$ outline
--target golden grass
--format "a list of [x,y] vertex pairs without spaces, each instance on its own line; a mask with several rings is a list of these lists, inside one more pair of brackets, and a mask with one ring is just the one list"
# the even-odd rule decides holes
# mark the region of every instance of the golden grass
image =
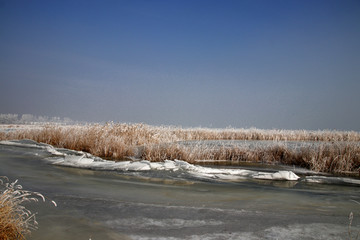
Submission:
[[[46,125],[41,128],[4,132],[0,132],[0,140],[19,139],[30,139],[60,147],[84,151],[103,158],[118,160],[134,155],[146,160],[155,161],[178,159],[193,162],[197,160],[219,160],[242,161],[289,164],[305,167],[315,171],[338,173],[343,173],[359,171],[360,165],[360,133],[352,131],[332,131],[328,130],[322,131],[288,130],[236,129],[183,128],[168,126],[152,126],[144,124],[122,124],[108,123],[106,124],[78,125],[68,126]],[[194,141],[214,140],[258,140],[275,141],[279,144],[269,147],[260,147],[254,148],[237,146],[233,147],[222,146],[218,147],[211,147],[202,144],[188,145],[179,143],[179,141]],[[293,141],[304,142],[313,141],[319,143],[310,147],[306,145],[293,149],[282,143],[286,141]]]
[[11,183],[5,182],[1,179],[8,181],[6,177],[1,177],[0,182],[1,189],[0,194],[0,240],[21,240],[25,239],[25,236],[31,233],[31,230],[37,229],[37,223],[35,219],[35,215],[25,208],[23,204],[26,202],[37,202],[39,197],[45,201],[45,199],[40,193],[23,190],[21,185],[17,184],[17,181]]
[[150,146],[146,146],[143,152],[142,158],[152,161],[161,161],[165,159],[173,160],[176,159],[185,159],[189,162],[194,162],[199,159],[210,160],[227,160],[235,162],[254,162],[270,164],[277,163],[289,165],[294,165],[307,168],[319,172],[328,172],[341,174],[350,173],[359,170],[360,164],[360,145],[351,143],[347,144],[324,143],[316,146],[308,147],[302,147],[299,149],[293,149],[281,144],[268,147],[251,148],[247,147],[228,147],[208,148],[205,146],[185,146],[177,144],[171,144],[167,146],[156,145]]

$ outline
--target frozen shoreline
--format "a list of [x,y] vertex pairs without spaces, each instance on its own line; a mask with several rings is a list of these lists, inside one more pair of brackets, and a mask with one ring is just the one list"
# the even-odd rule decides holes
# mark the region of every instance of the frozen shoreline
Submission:
[[26,129],[0,131],[0,140],[30,139],[60,147],[85,151],[101,158],[117,161],[140,159],[152,162],[162,162],[166,160],[176,160],[180,159],[190,163],[206,160],[220,160],[216,163],[226,160],[236,163],[248,162],[275,165],[298,166],[318,172],[335,174],[345,176],[357,176],[360,164],[360,133],[355,132],[335,131],[326,130],[322,131],[290,130],[232,129],[185,128],[170,126],[152,126],[144,124],[107,123],[105,124],[71,125],[64,125],[48,124]]
[[81,151],[76,151],[67,149],[55,148],[51,145],[40,143],[30,140],[16,140],[14,141],[0,141],[0,145],[25,148],[41,149],[50,155],[45,159],[55,165],[96,170],[132,172],[159,171],[164,171],[185,173],[198,179],[205,179],[219,181],[237,181],[245,179],[270,180],[295,181],[303,181],[311,183],[341,184],[350,185],[360,185],[360,180],[349,178],[328,176],[314,175],[300,177],[296,174],[309,174],[314,172],[308,171],[300,171],[295,173],[289,170],[276,170],[272,169],[268,171],[261,170],[259,171],[247,169],[243,167],[239,168],[208,167],[191,164],[187,162],[179,160],[166,160],[162,162],[152,162],[145,160],[123,161],[116,161],[106,160]]

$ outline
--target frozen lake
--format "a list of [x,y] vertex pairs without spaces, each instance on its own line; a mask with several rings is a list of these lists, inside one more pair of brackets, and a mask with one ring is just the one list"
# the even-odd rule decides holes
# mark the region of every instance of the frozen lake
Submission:
[[303,175],[299,172],[292,172],[288,169],[269,169],[230,167],[209,167],[187,164],[181,161],[169,161],[163,164],[155,164],[144,161],[117,163],[94,158],[84,154],[49,147],[31,142],[18,142],[19,144],[0,144],[0,176],[7,176],[12,180],[18,179],[25,189],[41,192],[49,199],[57,202],[58,207],[54,207],[50,202],[32,204],[27,207],[38,213],[39,229],[33,232],[29,239],[115,239],[338,239],[348,239],[349,212],[354,212],[353,230],[358,230],[360,226],[360,205],[354,201],[360,202],[359,180],[354,179]]

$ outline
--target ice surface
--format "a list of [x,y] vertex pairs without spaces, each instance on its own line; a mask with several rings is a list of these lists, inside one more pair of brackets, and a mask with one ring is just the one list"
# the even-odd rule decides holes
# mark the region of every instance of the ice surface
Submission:
[[25,139],[25,140],[4,141],[0,141],[0,145],[5,145],[18,147],[29,148],[39,149],[43,149],[49,153],[53,155],[64,156],[64,154],[58,151],[52,146],[47,144],[35,142],[35,141]]
[[[195,235],[186,236],[186,239],[191,240],[216,240],[220,239],[235,240],[250,240],[273,239],[280,239],[295,240],[299,239],[310,240],[330,240],[347,239],[348,234],[345,226],[338,224],[314,223],[310,224],[295,224],[287,226],[281,227],[272,227],[262,230],[261,227],[258,231],[250,232],[227,232],[225,231],[217,233],[207,233],[199,235]],[[153,237],[137,235],[132,235],[130,239],[139,240],[151,240],[155,239],[160,240],[179,240],[185,238],[171,237]]]
[[360,180],[358,179],[347,178],[341,177],[337,177],[319,176],[306,176],[304,180],[304,181],[312,183],[316,183],[335,184],[345,184],[356,185],[360,185]]
[[127,226],[133,228],[137,226],[143,229],[164,229],[166,230],[186,228],[195,228],[205,226],[211,226],[222,225],[223,223],[222,221],[212,220],[213,219],[199,220],[192,220],[176,218],[166,219],[141,218],[117,218],[119,219],[114,219],[106,221],[106,224],[112,227],[120,225],[123,226]]

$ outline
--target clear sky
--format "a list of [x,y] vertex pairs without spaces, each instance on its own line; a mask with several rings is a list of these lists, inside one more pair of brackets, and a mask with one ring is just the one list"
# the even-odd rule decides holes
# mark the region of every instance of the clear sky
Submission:
[[0,113],[14,113],[66,117],[82,121],[141,122],[156,125],[179,125],[185,127],[253,127],[269,129],[331,129],[360,131],[360,0],[354,0],[174,0],[85,1],[50,0],[0,0]]

